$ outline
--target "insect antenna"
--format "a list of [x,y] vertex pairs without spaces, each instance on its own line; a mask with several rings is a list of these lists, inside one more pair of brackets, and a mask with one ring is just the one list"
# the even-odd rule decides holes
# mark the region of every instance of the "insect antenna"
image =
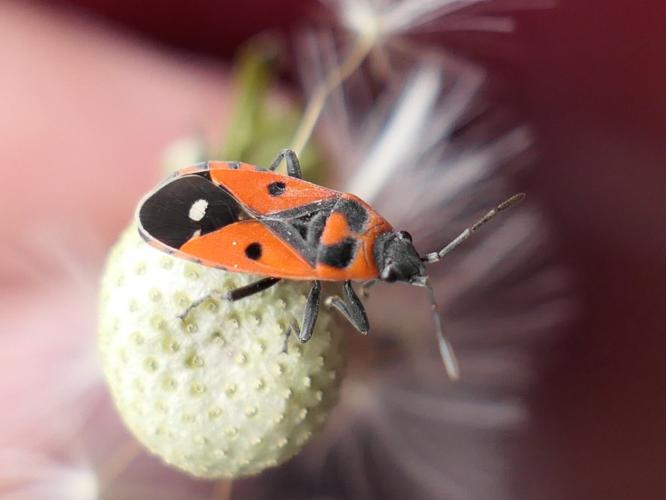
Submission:
[[483,225],[491,220],[501,212],[512,207],[522,201],[525,197],[525,193],[519,193],[512,196],[489,211],[473,225],[465,229],[455,238],[441,250],[437,252],[431,252],[420,258],[424,263],[434,263],[439,261],[446,255],[452,251],[465,241],[478,229]]
[[454,381],[459,379],[459,368],[457,359],[452,346],[445,336],[443,331],[443,327],[441,318],[436,300],[434,291],[428,279],[426,279],[422,285],[428,290],[431,306],[432,315],[438,342],[439,351],[449,378]]
[[[419,282],[412,282],[416,285],[425,287],[428,291],[431,304],[431,308],[433,320],[438,341],[439,350],[448,375],[453,380],[459,379],[459,372],[458,363],[451,344],[446,338],[444,334],[441,317],[439,313],[434,291],[428,278],[423,279],[423,276]],[[471,226],[464,230],[440,251],[426,254],[420,259],[427,264],[437,262],[465,241],[480,227],[491,220],[501,212],[515,205],[524,199],[525,195],[523,192],[512,196],[489,211],[481,218]]]

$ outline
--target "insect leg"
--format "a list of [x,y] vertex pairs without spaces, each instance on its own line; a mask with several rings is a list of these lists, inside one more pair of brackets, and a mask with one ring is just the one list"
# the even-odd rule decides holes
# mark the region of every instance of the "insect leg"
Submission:
[[224,293],[214,292],[206,295],[192,302],[183,312],[178,315],[178,318],[182,320],[188,315],[190,311],[198,307],[204,302],[209,299],[216,296],[224,300],[231,301],[235,301],[265,290],[280,281],[280,278],[275,278],[269,277],[257,281],[250,284]]
[[292,333],[296,333],[300,331],[300,327],[295,319],[292,319],[290,326],[287,329],[285,336],[282,352],[286,354],[288,353],[288,344],[289,338]]
[[303,321],[298,335],[299,339],[303,344],[311,338],[318,314],[319,306],[319,302],[321,291],[321,283],[318,281],[314,281],[306,303]]
[[215,296],[221,296],[222,299],[224,296],[218,292],[214,292],[206,295],[196,300],[189,304],[187,308],[181,313],[177,316],[180,320],[184,320],[187,315],[188,315],[190,311],[200,306],[204,302],[209,299]]
[[281,278],[268,277],[249,284],[224,293],[223,298],[229,301],[236,301],[263,291],[269,288],[279,282]]
[[367,299],[369,295],[370,288],[371,288],[376,284],[380,282],[382,280],[377,279],[373,279],[373,280],[366,281],[361,284],[360,290],[361,296],[365,299]]
[[294,177],[302,179],[301,167],[297,155],[293,150],[289,149],[283,149],[277,156],[269,168],[270,171],[275,171],[280,165],[283,159],[286,159],[287,168],[287,172],[290,177]]
[[481,226],[492,219],[502,211],[507,209],[518,203],[524,199],[525,193],[519,193],[506,200],[488,212],[474,224],[463,231],[440,251],[428,253],[421,258],[422,262],[431,263],[439,261],[446,255],[456,248],[465,241]]
[[345,281],[344,286],[344,292],[346,301],[337,296],[331,296],[327,298],[325,304],[338,310],[361,334],[366,335],[369,330],[369,322],[363,305],[353,289],[350,281]]

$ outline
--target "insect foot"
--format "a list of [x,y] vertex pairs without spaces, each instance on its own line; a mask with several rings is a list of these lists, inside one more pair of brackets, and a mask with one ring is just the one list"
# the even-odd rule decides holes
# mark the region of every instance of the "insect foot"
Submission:
[[288,338],[289,349],[285,350],[285,337],[294,317],[302,318],[309,291],[308,283],[285,281],[261,292],[234,302],[219,299],[221,292],[251,283],[257,277],[225,272],[168,255],[146,244],[131,226],[110,253],[102,279],[98,339],[104,373],[117,409],[127,426],[146,448],[166,462],[197,477],[214,478],[248,476],[282,463],[297,453],[324,424],[329,412],[336,402],[344,363],[341,338],[328,311],[321,309],[312,339],[302,345],[295,334]]

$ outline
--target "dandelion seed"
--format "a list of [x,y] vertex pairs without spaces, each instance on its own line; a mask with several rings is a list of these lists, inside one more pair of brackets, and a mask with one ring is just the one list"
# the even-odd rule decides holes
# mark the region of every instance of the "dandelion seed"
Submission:
[[[318,447],[290,466],[308,471],[298,477],[317,477],[319,482],[343,470],[346,479],[335,495],[377,497],[379,489],[361,471],[368,467],[383,477],[401,476],[400,482],[393,485],[391,497],[445,498],[511,498],[504,476],[508,465],[505,446],[526,422],[525,395],[533,376],[532,347],[549,342],[551,333],[570,312],[566,276],[547,252],[547,227],[535,206],[528,203],[496,225],[432,272],[432,279],[461,367],[461,381],[449,386],[423,321],[414,312],[421,298],[378,286],[372,289],[377,310],[372,319],[375,336],[400,342],[395,357],[370,368],[367,359],[351,363],[351,378],[346,381],[336,421],[330,424]],[[499,126],[480,127],[486,76],[481,68],[441,50],[423,49],[410,40],[408,35],[435,30],[470,29],[505,32],[514,28],[510,17],[484,15],[480,7],[490,5],[494,11],[506,4],[481,1],[326,1],[336,13],[339,22],[357,41],[366,40],[367,71],[351,73],[333,89],[321,116],[321,137],[328,145],[339,172],[335,176],[341,189],[353,192],[371,203],[397,227],[408,229],[421,249],[438,248],[506,195],[509,174],[524,166],[532,141],[530,129],[520,122],[500,122]],[[303,33],[301,53],[306,88],[314,89],[345,56],[339,56],[339,42],[321,31]],[[512,8],[541,8],[545,3],[513,2]]]

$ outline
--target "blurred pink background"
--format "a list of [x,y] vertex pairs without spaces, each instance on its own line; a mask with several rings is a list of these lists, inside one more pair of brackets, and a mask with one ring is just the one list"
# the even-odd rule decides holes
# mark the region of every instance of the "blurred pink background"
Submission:
[[[666,492],[664,424],[666,417],[666,339],[664,321],[666,306],[666,124],[665,5],[656,1],[578,2],[567,0],[552,9],[517,13],[518,31],[503,38],[461,32],[436,41],[486,63],[497,79],[500,97],[534,124],[538,142],[538,160],[525,181],[525,190],[541,199],[562,247],[561,258],[570,265],[582,294],[581,316],[564,334],[552,365],[533,393],[533,405],[538,417],[521,452],[516,498],[561,499],[607,500],[664,498]],[[49,382],[49,370],[62,370],[41,359],[35,330],[74,355],[82,349],[68,333],[94,320],[95,290],[90,288],[107,250],[131,216],[136,199],[156,178],[156,167],[167,144],[196,130],[214,139],[229,125],[222,119],[229,109],[228,58],[243,40],[266,29],[288,31],[322,12],[315,2],[282,2],[146,1],[138,10],[134,4],[101,0],[62,0],[50,2],[0,2],[0,138],[0,167],[2,174],[0,223],[5,228],[0,263],[2,336],[12,336],[12,349],[1,353],[0,392],[5,399],[0,427],[20,430],[22,417],[11,412],[13,398],[26,398]],[[74,297],[60,295],[61,284],[72,278],[62,254],[80,255],[89,276],[73,277],[86,283]],[[11,376],[14,363],[46,367],[17,388]],[[83,319],[77,310],[90,311]]]

